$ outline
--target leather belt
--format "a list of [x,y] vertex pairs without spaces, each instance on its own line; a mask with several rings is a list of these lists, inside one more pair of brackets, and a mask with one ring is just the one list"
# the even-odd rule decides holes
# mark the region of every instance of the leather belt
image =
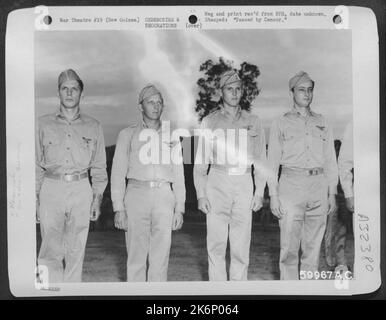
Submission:
[[67,182],[78,181],[83,179],[88,178],[88,172],[84,172],[77,174],[56,174],[48,172],[46,172],[45,175],[45,177],[52,179],[65,181]]
[[323,174],[324,171],[323,168],[298,168],[282,167],[282,172],[285,173],[294,174],[298,174],[308,176],[313,176],[321,174]]
[[166,181],[149,181],[139,180],[131,178],[128,179],[128,184],[130,184],[147,187],[152,188],[159,188],[165,185],[171,186],[171,183]]
[[211,168],[227,173],[229,175],[237,175],[250,174],[251,172],[252,171],[250,166],[248,167],[229,167],[221,165],[213,164],[211,164]]

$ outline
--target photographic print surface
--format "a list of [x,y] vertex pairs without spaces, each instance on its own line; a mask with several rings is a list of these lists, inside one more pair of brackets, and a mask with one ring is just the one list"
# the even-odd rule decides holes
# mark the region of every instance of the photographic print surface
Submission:
[[[101,122],[105,138],[108,163],[112,162],[113,152],[120,130],[141,119],[137,101],[140,90],[148,83],[154,83],[162,91],[165,102],[163,117],[175,123],[177,127],[192,129],[199,127],[199,115],[195,112],[199,89],[198,80],[204,76],[199,67],[210,59],[217,64],[221,58],[231,62],[236,69],[244,62],[257,66],[260,73],[256,80],[260,91],[252,103],[251,110],[261,119],[267,138],[272,121],[279,116],[291,110],[293,104],[288,88],[288,80],[301,69],[307,71],[315,81],[314,98],[311,109],[324,115],[331,122],[338,151],[346,125],[352,121],[352,85],[351,30],[319,30],[243,30],[240,38],[240,30],[213,30],[195,32],[161,30],[157,31],[69,31],[35,32],[35,101],[37,117],[54,112],[60,107],[57,92],[57,77],[61,71],[71,67],[78,72],[85,84],[81,110]],[[197,208],[195,191],[192,180],[186,179],[187,197],[190,205],[186,213],[184,229],[173,234],[168,277],[170,281],[208,281],[205,235],[205,217]],[[124,281],[126,253],[122,232],[113,229],[110,192],[106,189],[101,220],[90,234],[89,242],[96,243],[85,251],[84,280],[92,282]],[[279,280],[279,268],[280,233],[278,222],[270,212],[268,198],[262,211],[253,214],[253,227],[250,258],[249,280]],[[345,248],[338,248],[346,254],[352,271],[354,261],[354,251],[351,216],[345,209],[344,198],[341,191],[338,196],[341,205],[330,227],[339,230],[328,230],[328,242],[334,242],[345,235],[336,234],[348,228],[348,240]],[[334,255],[335,248],[326,248],[324,253],[321,248],[321,271],[333,271],[334,263],[328,267],[325,254]],[[187,174],[192,170],[192,163],[185,157]],[[326,247],[336,245],[331,243]]]
[[[143,14],[141,8],[126,15],[113,10],[105,15],[97,9],[93,15],[74,13],[69,9],[42,11],[40,17],[47,13],[54,18],[49,28],[36,28],[26,43],[33,49],[23,61],[28,65],[29,77],[24,79],[30,90],[25,98],[33,109],[25,115],[29,122],[25,129],[35,142],[28,150],[30,186],[36,190],[37,223],[29,216],[28,223],[16,199],[20,194],[17,177],[24,165],[20,157],[27,150],[14,136],[8,145],[13,148],[13,198],[11,215],[28,230],[29,244],[22,247],[37,277],[30,285],[35,294],[94,292],[129,294],[151,294],[156,285],[157,294],[186,292],[186,282],[190,282],[192,290],[257,295],[253,283],[277,283],[271,293],[348,294],[360,291],[366,274],[377,274],[376,253],[379,245],[369,242],[367,232],[378,218],[378,211],[356,213],[363,197],[357,183],[366,173],[360,167],[366,160],[359,157],[358,141],[367,141],[363,134],[362,108],[356,107],[363,96],[357,92],[358,71],[369,52],[362,54],[356,18],[361,13],[350,11],[350,27],[336,28],[332,19],[334,7],[322,13],[310,7],[285,8],[283,12],[261,7],[246,8],[240,11],[224,7],[206,9],[197,7],[171,13]],[[244,128],[247,148],[246,163],[250,167],[236,174],[233,167],[213,159],[222,149],[228,162],[233,151],[228,139],[214,134],[206,168],[200,169],[202,128],[221,129],[225,136],[236,131],[236,145],[240,148]],[[170,149],[182,157],[182,163],[163,163],[165,138]],[[147,163],[155,145],[162,152],[161,163]],[[161,144],[151,144],[152,135],[140,136],[149,129],[159,133]],[[16,290],[23,290],[28,277],[24,281],[18,276]],[[376,140],[368,143],[369,155],[376,149]],[[13,265],[11,273],[17,275],[22,268]],[[227,96],[226,90],[240,90],[240,97],[235,91]],[[22,39],[17,28],[13,35]],[[12,74],[13,82],[21,71]],[[275,208],[275,196],[281,201]],[[239,110],[232,116],[228,110]],[[31,22],[35,15],[28,11]],[[7,106],[18,100],[8,100]],[[351,164],[343,163],[347,156]]]

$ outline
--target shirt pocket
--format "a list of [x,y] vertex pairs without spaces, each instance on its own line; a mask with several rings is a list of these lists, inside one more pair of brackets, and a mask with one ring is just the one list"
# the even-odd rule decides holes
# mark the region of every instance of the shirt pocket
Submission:
[[303,129],[299,128],[288,127],[283,130],[281,134],[281,138],[283,153],[284,158],[292,157],[298,155],[302,153],[304,149],[305,139],[305,134]]
[[314,126],[316,127],[313,127],[311,131],[312,131],[312,137],[318,141],[322,142],[322,143],[327,141],[327,133],[325,128],[324,127],[320,127]]
[[44,155],[45,163],[48,165],[57,164],[61,157],[61,141],[60,136],[56,133],[52,131],[47,131],[44,135],[42,142],[44,151]]
[[96,140],[94,137],[88,136],[82,136],[81,139],[82,139],[81,144],[82,152],[84,156],[84,157],[83,161],[89,163],[92,158],[94,153],[96,149]]
[[320,127],[314,126],[311,131],[312,135],[312,145],[314,152],[316,152],[318,156],[322,156],[324,146],[327,140],[327,133],[325,127]]
[[284,142],[299,139],[301,138],[302,134],[300,131],[290,127],[282,131],[281,137]]

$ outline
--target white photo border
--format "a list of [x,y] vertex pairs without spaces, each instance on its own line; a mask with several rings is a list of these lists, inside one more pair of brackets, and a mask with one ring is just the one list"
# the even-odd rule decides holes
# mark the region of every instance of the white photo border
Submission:
[[[378,35],[375,15],[370,9],[355,7],[344,7],[349,18],[349,27],[352,32],[353,111],[356,209],[354,223],[355,249],[355,279],[345,283],[339,283],[335,280],[313,281],[282,281],[212,282],[119,283],[82,283],[64,284],[57,287],[37,288],[35,281],[36,249],[35,198],[35,161],[34,138],[35,127],[34,86],[34,31],[42,27],[41,20],[47,13],[54,18],[65,12],[69,16],[108,16],[121,11],[126,7],[51,7],[42,7],[12,11],[8,17],[6,39],[6,112],[7,136],[8,272],[12,295],[19,296],[136,295],[225,295],[343,295],[362,294],[375,291],[381,285],[380,270],[380,185],[379,148],[379,80]],[[156,10],[153,16],[178,16],[185,20],[192,12],[199,17],[207,7],[178,6],[174,7],[128,7],[133,17],[148,16],[151,10]],[[331,19],[337,8],[325,6],[317,9],[326,13],[327,18],[322,18],[310,24],[308,19],[300,19],[287,25],[256,25],[257,28],[335,29]],[[79,28],[97,31],[96,25],[80,24],[59,25],[60,30],[73,30]],[[128,28],[120,24],[100,25],[104,30],[110,28],[115,30]],[[243,25],[221,25],[222,29],[248,28]],[[301,9],[312,7],[280,7],[280,10]],[[248,10],[255,7],[233,7],[238,10]],[[132,28],[144,28],[139,24],[134,24]],[[186,26],[185,21],[180,27],[184,30]],[[221,10],[233,9],[225,6]],[[270,9],[274,7],[257,7]],[[202,29],[211,28],[204,25]]]

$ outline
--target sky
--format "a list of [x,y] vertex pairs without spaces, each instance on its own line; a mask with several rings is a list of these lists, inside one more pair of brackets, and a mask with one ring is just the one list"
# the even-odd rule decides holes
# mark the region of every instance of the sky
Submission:
[[177,126],[193,129],[199,125],[194,110],[198,92],[197,80],[202,76],[198,67],[209,58],[215,61],[221,56],[234,62],[236,69],[244,61],[257,65],[261,73],[257,80],[260,91],[252,106],[252,112],[259,116],[265,128],[267,137],[272,120],[290,109],[292,105],[287,81],[300,70],[306,71],[315,82],[314,99],[311,107],[314,111],[324,114],[332,125],[336,139],[342,139],[345,125],[352,119],[352,75],[351,30],[257,30],[209,30],[201,31],[193,30],[181,31],[177,30],[107,31],[52,31],[35,33],[35,94],[36,116],[54,112],[58,109],[57,78],[61,71],[70,68],[75,69],[86,85],[81,103],[81,110],[100,121],[102,125],[107,146],[115,144],[119,131],[140,118],[137,101],[140,90],[148,83],[154,83],[163,93],[165,105],[163,118],[175,122]]

